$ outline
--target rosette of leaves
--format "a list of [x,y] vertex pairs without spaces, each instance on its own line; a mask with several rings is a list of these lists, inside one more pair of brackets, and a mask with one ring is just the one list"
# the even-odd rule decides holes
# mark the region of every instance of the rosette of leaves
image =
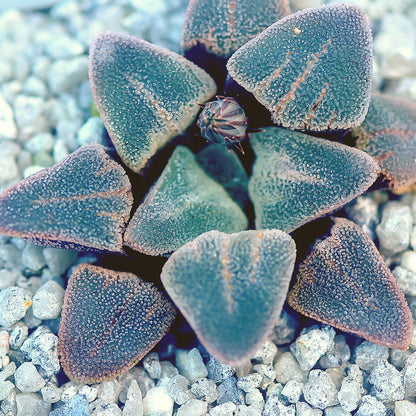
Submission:
[[[217,94],[230,95],[244,108],[257,108],[258,112],[246,111],[249,132],[275,123],[278,127],[303,130],[299,133],[281,130],[295,139],[283,150],[269,153],[294,168],[289,173],[307,180],[304,184],[318,210],[311,213],[300,212],[309,204],[296,205],[298,197],[290,186],[285,191],[292,199],[295,222],[266,225],[290,230],[340,207],[370,186],[378,172],[377,163],[360,151],[311,136],[308,132],[334,139],[361,125],[370,106],[372,41],[368,19],[361,9],[353,5],[327,5],[290,14],[286,0],[237,1],[231,0],[191,0],[183,31],[183,56],[125,34],[103,33],[95,38],[90,51],[90,78],[94,99],[117,155],[110,149],[84,148],[57,165],[17,184],[0,196],[0,232],[64,248],[129,254],[138,248],[147,255],[167,255],[174,251],[164,270],[164,284],[209,351],[219,359],[237,364],[255,350],[278,316],[293,267],[294,245],[289,236],[280,230],[264,231],[270,240],[259,238],[260,231],[241,231],[247,228],[264,227],[254,194],[262,187],[272,193],[277,182],[269,163],[261,162],[260,140],[252,139],[257,164],[253,167],[253,152],[247,140],[243,140],[245,155],[239,156],[242,163],[211,150],[199,150],[206,145],[195,125],[200,107]],[[96,381],[120,374],[136,362],[168,329],[174,317],[170,304],[155,290],[133,275],[87,267],[74,273],[67,292],[61,330],[61,352],[65,370],[74,379]],[[243,348],[238,351],[215,327],[209,327],[216,310],[242,312],[227,317],[228,329],[237,333],[245,317],[243,304],[247,300],[256,306],[257,322],[251,322],[251,339],[244,338]],[[181,270],[192,270],[202,275],[188,287],[191,292],[178,294],[179,286],[186,286]],[[73,343],[73,335],[84,322],[91,329],[80,344]],[[383,331],[378,336],[362,328],[354,332],[383,343]],[[263,195],[263,201],[272,211],[276,196]],[[309,160],[302,147],[314,150],[317,160]],[[86,306],[91,298],[95,300],[94,316],[89,313]],[[255,210],[248,200],[247,180],[250,175],[251,193]],[[139,339],[139,347],[121,339],[127,336]],[[354,243],[367,245],[361,233],[356,233]],[[279,282],[281,293],[268,289],[274,280]],[[148,343],[140,337],[140,327],[151,335]],[[113,349],[120,350],[115,365],[110,360]],[[127,293],[134,295],[125,305],[120,299]],[[210,297],[216,293],[222,298],[216,306]],[[336,317],[320,316],[313,316],[332,323]],[[141,264],[135,264],[135,275],[141,275]],[[357,171],[348,173],[345,164],[354,166]],[[405,310],[397,319],[409,319]],[[405,306],[398,294],[396,305]],[[222,120],[222,131],[226,134],[226,120]],[[97,155],[104,157],[105,163],[97,162]],[[115,329],[117,337],[106,338]],[[209,276],[214,276],[214,281],[204,283]],[[409,327],[407,321],[396,330]],[[406,334],[400,346],[409,342]],[[82,352],[88,344],[88,358]],[[94,331],[95,323],[99,324],[99,333]],[[148,318],[157,311],[157,319]],[[128,314],[126,307],[136,310]]]

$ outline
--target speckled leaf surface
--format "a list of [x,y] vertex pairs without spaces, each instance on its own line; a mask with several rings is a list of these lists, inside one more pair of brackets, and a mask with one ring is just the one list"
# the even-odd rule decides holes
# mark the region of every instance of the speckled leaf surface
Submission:
[[362,125],[352,130],[352,134],[356,139],[356,147],[366,152],[376,159],[380,165],[382,173],[387,180],[390,188],[395,189],[416,183],[416,103],[412,101],[380,94],[374,94],[367,115]]
[[233,150],[232,151],[223,146],[217,145],[209,145],[196,154],[196,159],[198,163],[208,175],[221,184],[229,194],[231,198],[243,208],[247,205],[249,200],[248,195],[248,176],[240,160]]
[[201,44],[207,51],[215,55],[227,58],[241,46],[270,25],[291,12],[287,0],[259,0],[255,1],[247,0],[191,0],[188,6],[182,34],[182,49],[186,51]]
[[348,4],[332,4],[303,10],[285,17],[265,30],[235,52],[228,61],[227,68],[233,79],[251,93],[271,112],[273,123],[292,129],[306,129],[316,131],[345,129],[357,126],[364,120],[370,100],[372,72],[372,37],[368,20],[361,8]]
[[123,252],[123,240],[122,236],[129,218],[133,202],[131,184],[123,168],[108,155],[104,147],[98,144],[91,144],[82,147],[57,164],[41,171],[21,181],[0,195],[0,233],[27,239],[46,246],[82,250],[88,249],[96,251]]
[[265,340],[269,332],[280,315],[293,269],[296,253],[295,244],[289,235],[279,230],[269,230],[255,231],[251,230],[229,235],[216,231],[211,231],[202,235],[173,253],[162,269],[161,280],[170,296],[192,327],[205,348],[220,361],[237,366],[251,357]]
[[268,228],[277,228],[289,232],[312,220],[322,216],[339,208],[367,189],[376,180],[379,170],[377,162],[364,152],[338,143],[275,127],[267,127],[263,132],[252,134],[250,141],[256,155],[252,176],[249,181],[249,194],[254,205],[256,217],[255,222],[257,229]]
[[176,314],[174,306],[150,283],[145,282],[134,274],[109,270],[87,264],[80,264],[71,275],[66,292],[60,324],[58,350],[62,366],[69,379],[85,383],[100,382],[120,375],[135,365],[166,333],[172,324]]
[[211,77],[199,67],[177,54],[161,47],[130,36],[116,33],[107,33],[96,36],[90,51],[90,80],[96,105],[117,151],[125,164],[135,172],[140,172],[152,156],[171,139],[185,130],[193,121],[199,110],[197,103],[205,102],[215,94],[216,86]]
[[329,237],[317,243],[307,258],[300,264],[296,284],[289,293],[288,302],[294,309],[303,314],[347,332],[355,334],[375,343],[391,348],[406,349],[409,345],[413,334],[412,316],[404,297],[391,273],[378,252],[374,244],[358,225],[346,219],[336,218]]
[[169,254],[206,231],[217,230],[230,233],[245,230],[247,226],[247,218],[239,206],[230,197],[223,187],[207,175],[197,163],[194,156],[190,150],[182,146],[178,146],[173,153],[160,177],[152,187],[146,197],[134,214],[127,228],[125,235],[125,244],[135,250],[146,254],[155,255]]

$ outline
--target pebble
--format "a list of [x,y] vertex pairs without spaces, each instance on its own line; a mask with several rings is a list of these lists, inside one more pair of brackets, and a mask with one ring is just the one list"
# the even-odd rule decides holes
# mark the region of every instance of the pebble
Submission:
[[172,378],[167,386],[167,390],[169,395],[177,404],[181,405],[193,398],[195,398],[194,394],[190,390],[190,384],[189,380],[185,377],[181,375],[177,375]]
[[143,400],[143,416],[168,416],[172,415],[173,411],[174,401],[170,396],[167,391],[166,387],[162,386],[158,386],[150,389],[147,393]]
[[287,399],[289,403],[296,403],[299,401],[304,385],[304,383],[299,382],[295,380],[289,380],[283,388],[281,392],[281,395],[285,396]]
[[318,409],[311,408],[307,403],[303,402],[297,402],[296,405],[296,416],[322,416],[323,414],[322,410]]
[[200,378],[195,381],[192,385],[190,391],[197,399],[202,400],[210,404],[214,402],[218,397],[217,387],[214,381],[206,378]]
[[77,134],[77,142],[80,147],[89,143],[99,143],[103,144],[104,126],[102,119],[99,117],[89,117],[86,122],[82,125]]
[[20,130],[20,134],[27,138],[28,138],[34,134],[41,132],[46,132],[50,129],[45,117],[46,109],[46,103],[42,97],[36,97],[20,94],[16,96],[14,103],[14,113],[17,126]]
[[61,389],[55,384],[51,382],[47,382],[41,389],[41,392],[43,400],[48,403],[55,403],[59,401],[61,397]]
[[10,393],[15,387],[15,386],[11,381],[5,380],[7,381],[0,381],[0,401],[4,400],[8,397]]
[[14,362],[10,362],[0,373],[0,381],[4,381],[15,373],[16,369],[16,363]]
[[389,352],[387,347],[376,344],[369,341],[364,341],[356,347],[353,356],[355,362],[362,370],[370,372],[380,361],[384,361],[388,359]]
[[256,373],[252,373],[244,377],[239,378],[237,382],[237,387],[245,392],[249,392],[259,387],[262,381],[262,377],[260,374]]
[[29,269],[34,272],[41,270],[46,264],[46,262],[42,252],[43,251],[42,247],[36,245],[30,242],[28,242],[22,252],[21,261],[24,267]]
[[9,342],[10,348],[14,349],[15,350],[19,349],[28,336],[28,326],[24,323],[20,321],[19,320],[12,328],[11,333],[10,331]]
[[374,199],[370,196],[359,196],[353,203],[346,206],[345,208],[348,218],[353,221],[360,226],[367,235],[373,240],[375,239],[375,227],[379,221],[378,216],[378,205]]
[[179,416],[202,416],[206,414],[207,410],[207,403],[203,401],[195,399],[190,399],[187,403],[183,404],[177,411],[176,415]]
[[21,319],[26,315],[27,309],[31,306],[32,302],[32,297],[30,291],[27,289],[22,288],[13,286],[14,287],[9,287],[0,291],[0,326],[6,327],[10,327]]
[[284,309],[283,309],[280,316],[275,325],[270,333],[270,340],[277,346],[290,343],[294,340],[300,324],[298,316],[296,312],[292,311],[289,313]]
[[290,349],[303,371],[307,371],[313,368],[320,358],[322,356],[334,347],[334,342],[335,332],[333,328],[325,325],[320,328],[316,326],[304,329],[294,343],[290,345]]
[[143,416],[143,404],[142,395],[139,387],[136,380],[133,380],[130,385],[127,392],[127,400],[125,401],[125,405],[123,409],[123,416]]
[[178,370],[171,362],[167,361],[162,361],[160,362],[161,372],[159,382],[158,381],[159,385],[167,385],[173,377],[174,377],[179,374]]
[[0,140],[13,140],[17,138],[17,128],[14,120],[14,116],[13,111],[11,107],[2,93],[0,91]]
[[226,403],[219,404],[210,410],[209,416],[234,416],[237,409],[237,405],[235,403],[231,402],[224,402]]
[[383,403],[372,396],[367,395],[362,397],[361,403],[355,415],[356,416],[385,416],[387,411],[387,410]]
[[46,43],[46,52],[49,56],[55,60],[64,59],[69,59],[81,55],[86,51],[84,45],[75,39],[62,35],[57,37]]
[[351,355],[351,352],[343,334],[337,334],[334,339],[334,346],[323,355],[319,360],[319,365],[324,369],[330,368],[334,368],[338,367],[349,360]]
[[97,387],[97,397],[105,403],[113,403],[117,402],[121,389],[121,385],[117,379],[113,379],[100,383]]
[[342,381],[341,387],[337,395],[338,400],[342,409],[346,412],[351,412],[357,408],[361,400],[361,396],[364,391],[363,386],[355,377],[347,376]]
[[260,348],[251,358],[252,361],[256,363],[265,364],[271,364],[273,361],[276,355],[278,350],[276,345],[272,342],[268,340],[263,344]]
[[217,403],[220,404],[231,401],[237,405],[239,404],[243,404],[243,401],[236,384],[236,380],[234,376],[225,380],[220,384],[218,385],[217,390],[218,394]]
[[25,148],[32,153],[47,152],[51,152],[52,148],[53,150],[54,139],[51,133],[38,133],[28,140],[25,145]]
[[21,276],[19,272],[12,270],[4,269],[0,269],[0,290],[2,290],[8,287],[14,286],[16,282]]
[[321,370],[313,370],[309,372],[309,377],[303,388],[303,394],[306,401],[312,406],[323,410],[328,407],[338,404],[337,394],[337,390],[334,384],[328,374]]
[[215,383],[219,383],[232,376],[235,372],[234,368],[226,364],[221,363],[215,358],[211,356],[209,361],[208,361],[206,366],[208,373],[209,378],[213,380]]
[[296,416],[296,410],[295,405],[291,404],[292,405],[287,406],[276,396],[270,396],[266,401],[264,409],[262,416],[277,416],[275,415],[284,416]]
[[405,398],[416,397],[416,352],[415,352],[409,356],[405,363],[404,367],[403,372],[405,383]]
[[31,359],[33,363],[39,365],[44,370],[45,374],[49,377],[59,372],[60,370],[60,366],[57,351],[58,338],[45,326],[39,326],[25,341],[21,347],[21,351],[24,352],[27,357]]
[[0,184],[7,184],[12,181],[13,181],[18,178],[19,173],[19,169],[15,159],[13,157],[0,155]]
[[278,357],[276,361],[274,366],[276,382],[277,381],[285,385],[289,380],[295,380],[303,382],[307,379],[307,371],[302,371],[298,362],[289,350]]
[[203,362],[199,349],[195,348],[189,351],[178,349],[175,351],[176,359],[176,365],[179,370],[180,374],[184,376],[192,383],[196,381],[196,379],[207,376],[208,374],[207,368]]
[[38,394],[34,393],[20,393],[22,394],[16,394],[17,416],[49,416],[51,407],[51,404],[44,402]]
[[380,361],[370,373],[369,381],[373,386],[373,390],[376,398],[384,402],[388,402],[405,399],[405,376],[392,365],[386,361]]
[[380,251],[387,256],[392,256],[401,252],[402,252],[408,248],[409,244],[413,221],[410,207],[399,202],[393,201],[385,203],[382,213],[382,218],[380,223],[376,228],[376,232],[380,245]]
[[159,355],[155,352],[151,352],[144,357],[142,362],[143,366],[146,370],[151,378],[154,379],[160,379],[161,375],[161,367],[159,359]]
[[248,405],[263,405],[264,403],[264,399],[262,394],[259,389],[255,388],[257,389],[251,390],[252,391],[246,393],[245,398],[245,403]]
[[65,291],[59,284],[52,280],[50,280],[44,284],[38,289],[33,297],[33,303],[32,307],[34,316],[38,318],[43,320],[52,319],[58,318],[62,309]]
[[265,364],[255,364],[252,369],[256,372],[260,374],[262,376],[262,380],[260,386],[261,389],[264,390],[274,381],[275,377],[275,372],[274,368],[272,364],[267,365]]
[[89,403],[93,401],[97,398],[98,392],[98,390],[96,386],[83,385],[85,386],[81,387],[78,391],[78,394],[84,395]]
[[408,349],[404,351],[396,349],[390,349],[389,352],[389,362],[395,366],[395,367],[400,368],[400,369],[404,367],[407,359],[409,358],[412,353],[413,352],[409,349]]
[[351,413],[343,410],[341,406],[335,406],[333,407],[329,407],[325,409],[324,414],[326,416],[351,416]]
[[399,287],[405,295],[416,296],[416,274],[400,266],[396,266],[393,270],[392,273],[396,280]]
[[416,404],[411,402],[407,400],[404,400],[400,401],[396,401],[395,404],[395,416],[416,416]]
[[39,373],[36,368],[32,362],[23,362],[17,369],[14,374],[15,383],[17,388],[23,393],[33,393],[38,391],[45,385],[45,381]]
[[89,405],[87,400],[85,396],[81,394],[75,394],[69,401],[59,408],[52,411],[49,416],[89,416],[90,414]]
[[136,380],[141,391],[143,398],[151,388],[155,387],[155,381],[149,377],[146,371],[141,367],[135,366],[124,375],[119,378],[121,389],[119,399],[121,402],[125,402],[126,398],[127,391],[132,381]]
[[[122,416],[122,412],[120,408],[119,408],[117,404],[113,403],[110,404],[106,403],[100,399],[98,399],[93,402],[89,404],[89,410],[92,415],[109,416]],[[159,415],[158,413],[157,416]]]
[[70,266],[74,264],[77,258],[77,254],[69,250],[60,249],[56,248],[44,248],[43,253],[46,263],[51,272],[56,276],[62,275]]

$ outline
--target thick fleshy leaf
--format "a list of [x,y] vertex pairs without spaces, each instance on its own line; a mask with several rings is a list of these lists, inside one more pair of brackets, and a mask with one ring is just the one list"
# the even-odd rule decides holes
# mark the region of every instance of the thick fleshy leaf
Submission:
[[87,249],[96,251],[123,252],[123,234],[132,209],[133,200],[130,181],[122,167],[108,156],[104,147],[98,144],[91,144],[82,147],[57,164],[41,171],[21,181],[0,195],[0,233],[27,239],[39,244],[54,247],[81,250]]
[[63,368],[69,378],[76,381],[86,383],[100,382],[120,375],[135,365],[166,333],[172,324],[176,314],[174,306],[150,283],[145,282],[135,275],[130,273],[112,271],[87,264],[81,264],[72,273],[67,287],[60,324],[58,350]]
[[197,163],[194,156],[190,150],[182,146],[178,146],[173,153],[160,177],[153,186],[146,197],[133,216],[127,228],[125,235],[125,244],[134,250],[151,255],[162,255],[169,254],[198,236],[210,230],[217,230],[230,233],[245,230],[247,226],[247,218],[239,206],[230,197],[223,187],[207,175]]
[[374,94],[367,115],[362,125],[351,131],[352,135],[357,139],[355,147],[368,153],[377,160],[387,181],[390,188],[395,189],[416,183],[416,103],[408,100],[379,94]]
[[229,73],[235,81],[251,93],[271,112],[274,123],[293,129],[305,129],[317,131],[345,129],[357,126],[363,121],[368,109],[371,91],[372,69],[372,37],[368,20],[361,8],[348,4],[332,4],[310,9],[306,9],[290,15],[273,24],[234,53],[229,60],[227,66]]
[[217,1],[209,0],[191,0],[188,6],[182,34],[182,49],[186,52],[200,45],[207,51],[215,55],[227,58],[240,47],[273,23],[290,13],[289,5],[287,0],[221,0]]
[[215,83],[207,73],[180,55],[163,48],[130,36],[116,33],[107,33],[96,36],[90,51],[90,79],[96,105],[117,151],[125,164],[134,171],[141,172],[149,159],[172,138],[181,133],[192,123],[199,110],[198,104],[209,100],[216,92]]
[[269,230],[255,231],[251,230],[229,235],[216,231],[211,231],[202,235],[173,253],[162,269],[161,280],[171,298],[188,321],[207,350],[218,359],[231,365],[237,365],[249,359],[266,339],[271,329],[278,319],[285,299],[296,256],[295,244],[289,235],[279,230]]
[[289,293],[288,302],[294,309],[303,314],[347,332],[355,334],[375,343],[392,348],[406,349],[410,343],[413,331],[412,316],[404,297],[393,276],[381,257],[374,244],[358,225],[346,219],[337,218],[328,238],[317,243],[307,258],[300,264],[296,284]]
[[249,183],[249,194],[254,204],[256,217],[256,229],[277,228],[289,232],[314,219],[322,216],[339,208],[367,189],[376,180],[379,170],[377,162],[364,152],[338,143],[275,127],[267,127],[263,132],[252,134],[250,140],[256,155],[256,159]]
[[240,160],[234,152],[223,146],[217,145],[209,145],[202,150],[196,155],[196,159],[199,165],[204,169],[206,173],[222,185],[226,190],[234,201],[238,203],[243,208],[247,205],[249,200],[248,195],[248,176]]

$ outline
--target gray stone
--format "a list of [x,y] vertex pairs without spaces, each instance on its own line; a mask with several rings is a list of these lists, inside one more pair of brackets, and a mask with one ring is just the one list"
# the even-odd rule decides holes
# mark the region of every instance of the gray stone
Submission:
[[106,403],[101,399],[96,399],[96,400],[89,404],[89,410],[91,415],[110,416],[122,416],[122,412],[121,410],[116,403]]
[[2,290],[8,287],[14,286],[17,281],[21,275],[18,271],[14,270],[2,269],[0,269],[0,290]]
[[85,48],[82,43],[70,37],[62,35],[52,39],[46,45],[46,50],[47,54],[55,60],[64,59],[69,59],[84,54]]
[[405,365],[406,361],[410,356],[412,353],[410,349],[408,349],[404,351],[396,349],[390,349],[389,352],[389,362],[398,368],[403,368]]
[[63,139],[58,138],[54,143],[53,152],[53,158],[55,163],[59,162],[69,155],[69,150],[67,146],[67,145]]
[[207,410],[207,403],[203,401],[195,399],[190,399],[188,402],[179,407],[176,414],[178,416],[202,416],[206,414]]
[[59,408],[51,412],[49,416],[90,416],[89,406],[88,402],[85,396],[80,394],[75,394],[69,401]]
[[28,327],[30,329],[34,328],[40,325],[42,321],[43,320],[41,320],[33,315],[33,309],[31,306],[27,311],[27,312],[23,320],[24,320],[24,322]]
[[143,400],[143,412],[144,416],[168,416],[172,415],[174,402],[168,393],[166,387],[163,386],[153,387],[153,388],[149,390]]
[[22,393],[16,395],[17,416],[49,416],[51,407],[50,403],[45,403],[39,395],[35,393]]
[[16,370],[16,366],[15,362],[10,362],[0,373],[0,381],[3,381],[10,377],[14,374]]
[[269,340],[267,340],[260,348],[251,358],[251,360],[257,363],[264,364],[271,364],[273,361],[276,355],[278,350],[277,347],[274,343]]
[[404,374],[400,373],[395,367],[386,361],[380,361],[371,372],[369,379],[369,381],[373,386],[373,388],[376,398],[384,402],[388,402],[405,399],[405,379]]
[[350,349],[348,345],[345,340],[345,336],[341,334],[335,336],[334,341],[334,346],[321,357],[319,361],[320,366],[324,369],[330,368],[334,368],[338,367],[349,360],[351,355]]
[[297,402],[296,405],[296,416],[322,416],[323,413],[322,410],[318,409],[311,408],[307,403],[303,402]]
[[123,403],[127,400],[127,392],[130,385],[133,380],[137,380],[136,381],[141,391],[143,398],[151,388],[155,387],[155,381],[149,377],[148,373],[141,367],[136,366],[131,369],[124,375],[119,377],[121,387],[121,391],[119,396],[119,400]]
[[176,365],[178,368],[180,373],[188,379],[192,383],[196,381],[196,379],[207,376],[208,372],[198,349],[195,348],[189,351],[179,349],[175,351],[176,357]]
[[395,416],[416,416],[416,404],[411,402],[407,400],[404,400],[400,401],[396,401],[395,404]]
[[5,400],[9,395],[12,390],[15,386],[11,381],[5,380],[7,381],[0,381],[0,401]]
[[316,326],[304,329],[294,343],[289,348],[299,363],[300,367],[303,371],[307,371],[313,368],[318,361],[325,353],[333,348],[334,344],[335,331],[332,327],[324,325],[320,328]]
[[335,406],[333,407],[329,407],[325,409],[324,414],[326,416],[351,416],[351,413],[343,410],[341,406]]
[[413,221],[410,207],[402,204],[399,202],[393,201],[385,204],[383,209],[381,222],[376,228],[376,233],[380,243],[380,251],[387,256],[392,256],[405,250],[409,247],[410,236]]
[[283,388],[281,392],[282,395],[286,397],[289,403],[297,403],[299,400],[303,390],[304,384],[298,381],[294,380],[289,380]]
[[226,402],[219,405],[218,405],[211,409],[209,415],[212,416],[234,416],[237,409],[237,405],[235,403],[231,402]]
[[288,351],[279,356],[276,361],[274,366],[276,377],[275,377],[278,382],[285,384],[291,379],[303,382],[307,379],[307,371],[302,371],[298,362],[295,358],[292,353]]
[[405,397],[407,398],[416,397],[416,352],[413,352],[408,358],[405,363],[404,367],[403,372],[405,383]]
[[50,280],[44,284],[38,289],[33,297],[33,314],[38,318],[43,320],[52,319],[58,318],[62,309],[65,291],[59,284],[52,280]]
[[218,385],[217,390],[218,394],[217,403],[220,404],[231,401],[237,405],[243,403],[242,399],[236,384],[236,380],[234,377],[230,377],[222,382],[222,383]]
[[83,395],[84,395],[89,403],[90,403],[96,399],[98,395],[98,389],[96,388],[98,387],[85,385],[78,390],[78,394]]
[[262,377],[260,374],[256,373],[251,373],[244,377],[238,379],[237,382],[237,387],[245,392],[249,392],[259,387],[262,381]]
[[374,199],[370,196],[360,196],[356,198],[353,204],[348,204],[345,208],[348,218],[353,221],[360,226],[367,235],[373,240],[375,239],[375,228],[378,222],[378,205]]
[[77,141],[80,146],[90,143],[98,143],[103,144],[104,127],[103,120],[99,117],[90,117],[82,126],[79,130],[77,134]]
[[191,399],[196,397],[191,392],[189,387],[190,385],[189,380],[185,377],[181,375],[178,375],[173,377],[170,381],[167,386],[167,390],[169,395],[177,404],[181,405],[185,403]]
[[159,355],[155,352],[151,352],[144,357],[142,361],[144,367],[152,379],[160,379],[161,375],[161,366],[159,360]]
[[300,324],[299,323],[299,319],[295,319],[294,312],[290,313],[283,309],[279,318],[272,330],[270,334],[270,339],[278,346],[283,344],[287,344],[293,341]]
[[346,376],[343,380],[339,391],[337,396],[340,404],[342,408],[345,412],[351,412],[357,408],[361,400],[361,396],[364,392],[363,385],[357,379],[350,376]]
[[362,370],[370,372],[380,361],[384,361],[388,359],[389,352],[387,347],[378,345],[369,341],[365,341],[358,345],[355,349],[353,356],[355,362]]
[[14,374],[15,383],[17,388],[23,393],[33,393],[39,391],[46,383],[45,381],[39,373],[33,363],[29,362],[23,362],[17,369]]
[[400,266],[396,266],[393,270],[392,273],[396,280],[399,287],[403,292],[404,294],[412,296],[416,296],[416,274]]
[[24,147],[32,153],[46,152],[50,152],[53,147],[54,139],[51,133],[39,133],[30,138],[26,143]]
[[142,395],[139,387],[136,380],[133,380],[130,385],[127,392],[127,397],[123,411],[123,416],[143,416],[143,404]]
[[18,248],[12,244],[3,244],[1,245],[0,246],[0,260],[1,258],[4,262],[6,268],[10,268],[11,269],[15,268],[20,260],[21,256],[21,252],[19,248]]
[[40,366],[48,377],[59,372],[60,370],[60,366],[57,351],[58,338],[45,326],[39,326],[27,339],[22,346],[20,350],[36,364]]
[[23,94],[31,96],[36,96],[44,98],[44,99],[48,97],[49,93],[48,89],[45,82],[41,79],[36,76],[31,75],[26,78],[23,85],[22,92]]
[[61,389],[55,384],[49,381],[41,388],[41,392],[43,400],[47,403],[55,403],[59,401],[61,397]]
[[17,128],[14,120],[14,116],[13,111],[11,107],[2,93],[0,93],[0,140],[12,140],[16,139],[17,135]]
[[239,416],[262,416],[263,407],[259,404],[254,404],[249,406],[243,405],[238,405],[237,408],[236,414]]
[[381,401],[378,401],[375,397],[368,395],[362,397],[361,403],[355,415],[356,416],[385,416],[387,409]]
[[74,264],[77,258],[77,254],[69,250],[60,249],[56,248],[43,248],[43,254],[47,265],[51,272],[56,276],[63,274],[70,266]]
[[0,326],[9,327],[17,322],[25,316],[28,308],[32,305],[32,299],[30,291],[27,289],[13,286],[15,287],[9,287],[0,291]]
[[265,365],[267,364],[254,364],[252,370],[260,374],[262,376],[262,380],[260,386],[261,389],[264,390],[274,381],[275,377],[275,371],[273,365],[271,364]]
[[303,394],[306,401],[311,405],[322,410],[328,407],[338,404],[337,394],[337,390],[334,384],[330,378],[328,374],[321,370],[313,370],[309,373],[309,377],[303,388]]
[[262,394],[259,389],[255,389],[250,391],[245,394],[245,403],[251,407],[251,405],[256,405],[258,409],[258,407],[262,407],[264,404],[264,399]]
[[228,365],[222,363],[218,361],[218,360],[211,356],[210,360],[207,363],[206,367],[208,371],[208,375],[210,379],[212,379],[215,383],[219,383],[230,377],[235,373],[235,369]]
[[32,271],[36,272],[42,269],[46,264],[45,258],[43,257],[42,248],[32,243],[28,242],[22,252],[21,262],[24,266]]
[[28,329],[27,325],[22,322],[17,322],[13,327],[10,333],[9,340],[9,342],[10,348],[15,349],[19,349],[28,336]]
[[266,401],[263,413],[263,416],[277,416],[275,415],[283,416],[295,416],[296,409],[294,404],[287,406],[276,396],[270,396]]
[[70,401],[72,397],[74,397],[79,391],[81,387],[82,386],[78,383],[74,381],[71,381],[61,386],[61,391],[62,391],[60,400],[64,403],[66,403]]
[[40,97],[35,97],[19,94],[14,101],[14,113],[16,122],[19,129],[28,137],[34,134],[44,131],[48,131],[49,126],[45,118],[46,105],[44,99]]
[[273,396],[278,396],[280,395],[283,388],[283,385],[280,383],[273,383],[269,385],[266,390],[266,398]]
[[206,378],[200,378],[193,383],[191,387],[191,392],[197,399],[202,400],[210,404],[214,402],[218,397],[217,387],[214,381]]
[[100,384],[96,386],[97,388],[97,397],[105,403],[115,403],[118,401],[119,395],[121,391],[121,386],[120,382],[116,379],[111,379]]

